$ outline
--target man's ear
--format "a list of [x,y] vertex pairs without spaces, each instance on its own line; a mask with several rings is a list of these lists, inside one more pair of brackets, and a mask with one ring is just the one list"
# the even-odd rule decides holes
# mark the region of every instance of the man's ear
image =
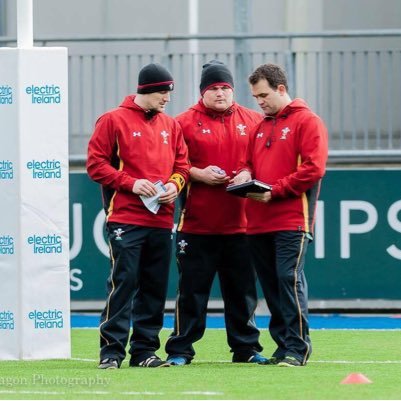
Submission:
[[286,94],[287,92],[285,86],[286,85],[280,84],[277,87],[277,89],[281,95]]

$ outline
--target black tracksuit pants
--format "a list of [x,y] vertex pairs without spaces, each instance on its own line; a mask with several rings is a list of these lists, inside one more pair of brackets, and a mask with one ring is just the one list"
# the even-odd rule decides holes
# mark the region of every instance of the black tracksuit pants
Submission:
[[105,308],[101,316],[100,333],[100,359],[114,358],[121,362],[125,357],[131,322],[133,327],[130,343],[131,362],[135,364],[155,354],[156,350],[160,348],[159,333],[162,327],[168,282],[168,276],[171,257],[172,243],[172,234],[170,229],[144,227],[133,225],[110,223],[107,226],[111,260],[111,273],[107,283],[108,296]]
[[285,356],[293,356],[303,364],[307,361],[312,351],[311,341],[309,336],[307,284],[304,272],[305,257],[309,240],[304,232],[292,231],[280,231],[265,234],[249,235],[249,242],[256,271],[268,306],[271,313],[271,318],[269,328],[271,336],[277,344],[277,348],[273,354],[274,357],[281,358]]
[[179,271],[179,285],[176,305],[174,331],[166,343],[166,351],[169,356],[183,356],[192,361],[195,354],[193,343],[202,338],[206,327],[207,306],[214,277],[218,274],[224,305],[227,340],[232,352],[243,355],[251,355],[262,350],[259,340],[259,330],[255,327],[254,314],[257,304],[257,298],[255,282],[256,276],[250,261],[250,254],[245,234],[227,235],[202,235],[177,233],[177,263]]

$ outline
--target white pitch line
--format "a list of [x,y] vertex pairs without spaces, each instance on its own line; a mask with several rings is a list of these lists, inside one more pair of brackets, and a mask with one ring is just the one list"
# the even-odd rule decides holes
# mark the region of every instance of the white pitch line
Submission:
[[314,331],[365,331],[382,332],[397,331],[401,331],[401,328],[312,328],[309,330]]
[[308,363],[324,363],[343,364],[401,364],[401,361],[393,361],[389,360],[385,361],[345,361],[347,360],[340,361],[342,360],[334,361],[329,361],[315,360],[311,360],[313,361],[308,361]]
[[[333,361],[329,360],[311,360],[307,363],[322,363],[345,364],[401,364],[401,360],[397,360],[391,361],[392,360],[380,361],[372,361],[374,360],[366,361],[359,361],[341,360],[337,360]],[[200,363],[204,364],[209,363],[211,364],[216,363],[233,363],[229,360],[195,360],[192,364]],[[87,362],[97,362],[97,359],[77,358],[70,358],[73,360]]]
[[[127,395],[166,395],[166,392],[137,391],[123,392],[99,391],[73,391],[68,394],[85,395],[91,394],[96,395],[110,395],[114,394]],[[22,394],[27,395],[31,394],[40,395],[64,395],[68,393],[62,391],[40,391],[18,390],[0,390],[0,394]],[[220,395],[224,395],[224,392],[208,391],[184,391],[180,392],[171,392],[171,394],[194,395],[203,395],[207,396]]]
[[162,392],[154,392],[146,391],[142,392],[136,391],[131,391],[129,392],[119,392],[119,394],[126,395],[163,395],[166,393]]
[[223,392],[205,391],[183,391],[185,392],[181,392],[178,394],[189,395],[224,395],[224,393]]
[[96,391],[86,391],[74,392],[74,394],[82,394],[89,395],[87,394],[100,395],[109,395],[113,393],[109,391],[98,391],[94,390]]

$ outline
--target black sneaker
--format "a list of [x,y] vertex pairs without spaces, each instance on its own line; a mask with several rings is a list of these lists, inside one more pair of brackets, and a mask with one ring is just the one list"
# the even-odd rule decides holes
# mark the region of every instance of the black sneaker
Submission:
[[276,364],[279,366],[288,367],[298,367],[302,366],[302,363],[294,357],[290,356],[287,356]]
[[264,363],[260,363],[258,364],[269,365],[277,365],[285,358],[281,357],[282,358],[276,357],[270,357],[269,359],[268,357]]
[[162,360],[156,356],[152,356],[136,364],[129,363],[131,367],[142,367],[153,368],[166,367],[170,367],[170,363]]
[[98,366],[99,369],[117,369],[119,368],[119,364],[117,360],[113,358],[108,358],[101,360],[99,365]]

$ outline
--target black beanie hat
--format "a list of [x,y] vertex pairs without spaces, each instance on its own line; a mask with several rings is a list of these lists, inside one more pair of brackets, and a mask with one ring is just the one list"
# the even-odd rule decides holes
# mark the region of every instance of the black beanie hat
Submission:
[[233,90],[234,86],[234,82],[233,77],[230,71],[225,64],[217,60],[211,60],[211,61],[203,65],[200,84],[200,91],[202,95],[210,85],[223,84],[230,86]]
[[174,88],[174,83],[173,78],[169,71],[160,64],[156,63],[150,63],[142,68],[139,73],[138,77],[138,81],[137,94],[145,94],[162,91],[172,91]]

